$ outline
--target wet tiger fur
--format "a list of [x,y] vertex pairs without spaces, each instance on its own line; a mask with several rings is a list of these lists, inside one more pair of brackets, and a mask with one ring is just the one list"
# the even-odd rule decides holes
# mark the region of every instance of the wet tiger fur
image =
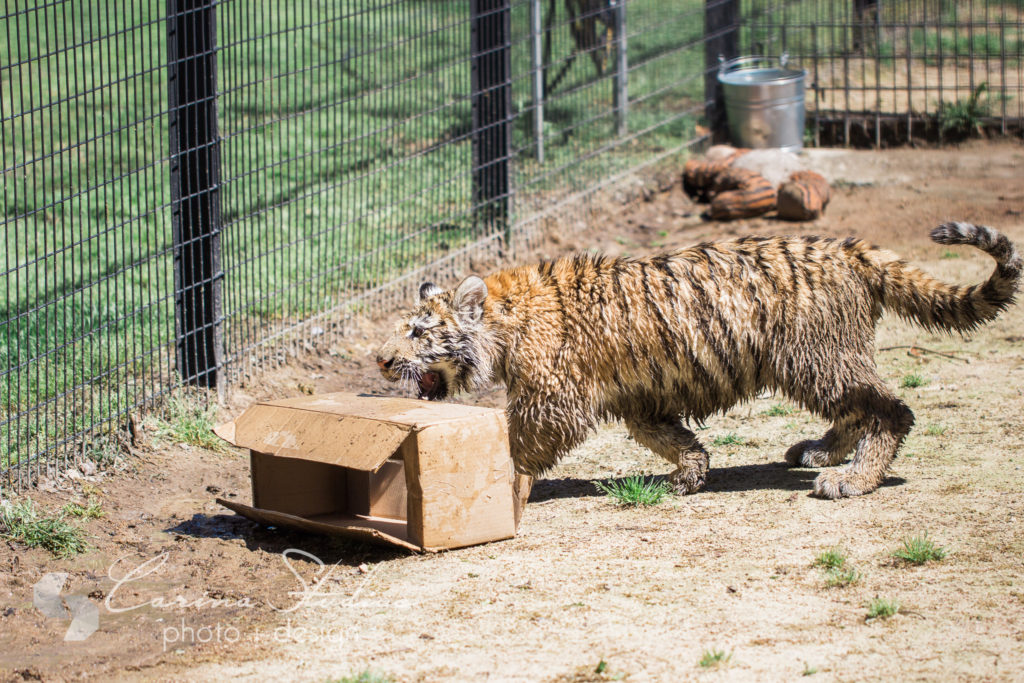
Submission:
[[676,466],[670,478],[677,491],[691,494],[704,486],[709,464],[708,453],[688,426],[767,390],[778,391],[833,424],[822,438],[793,445],[784,456],[791,466],[834,466],[854,450],[850,465],[821,473],[814,482],[814,493],[829,498],[866,494],[878,487],[914,420],[912,412],[879,378],[873,360],[874,328],[884,309],[933,330],[971,331],[1012,304],[1021,278],[1022,260],[1011,241],[993,229],[964,223],[946,223],[930,233],[937,244],[970,244],[990,254],[998,264],[987,282],[971,286],[945,285],[893,254],[853,238],[755,237],[701,245],[653,257],[624,259],[582,255],[465,279],[453,292],[424,283],[415,309],[398,323],[393,336],[379,349],[377,361],[386,379],[414,381],[422,397],[441,400],[453,392],[493,381],[504,382],[508,391],[507,413],[513,458],[521,474],[540,475],[581,442],[599,421],[619,417],[638,441]]

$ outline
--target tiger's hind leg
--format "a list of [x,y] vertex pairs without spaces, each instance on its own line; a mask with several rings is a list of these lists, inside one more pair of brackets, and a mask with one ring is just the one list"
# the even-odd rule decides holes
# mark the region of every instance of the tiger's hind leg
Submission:
[[847,415],[835,421],[832,426],[821,439],[801,441],[788,449],[784,456],[790,467],[821,467],[834,466],[842,463],[847,455],[855,448],[864,431],[863,427],[854,415]]
[[869,493],[881,484],[900,446],[914,423],[914,416],[909,407],[887,389],[877,375],[869,386],[862,385],[846,397],[843,405],[857,415],[857,430],[861,435],[851,462],[847,466],[822,472],[814,481],[814,493],[819,496],[832,499]]
[[678,419],[668,418],[629,418],[624,421],[630,433],[636,441],[676,466],[676,470],[669,477],[671,484],[678,494],[689,494],[697,492],[704,487],[709,466],[709,455],[699,441],[694,433],[684,427]]

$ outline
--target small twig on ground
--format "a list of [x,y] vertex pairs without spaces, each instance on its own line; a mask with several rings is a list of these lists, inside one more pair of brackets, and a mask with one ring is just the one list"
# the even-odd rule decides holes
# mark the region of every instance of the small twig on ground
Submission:
[[970,362],[971,360],[951,354],[945,353],[914,345],[897,345],[895,346],[883,347],[878,350],[880,351],[884,351],[904,349],[908,349],[912,356],[914,351],[924,353],[928,353],[949,359],[966,363]]

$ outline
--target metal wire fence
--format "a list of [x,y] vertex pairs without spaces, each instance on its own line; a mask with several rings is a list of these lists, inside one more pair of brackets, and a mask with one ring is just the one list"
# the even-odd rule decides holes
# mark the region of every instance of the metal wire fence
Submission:
[[907,0],[900,2],[881,0],[815,0],[799,2],[751,3],[743,30],[745,46],[766,55],[787,54],[808,70],[808,142],[870,145],[901,144],[918,138],[957,140],[980,128],[1019,135],[1024,106],[1024,3],[1019,0]]
[[903,140],[967,108],[967,120],[1018,130],[1021,119],[1022,3],[711,0],[171,0],[115,3],[92,0],[7,0],[0,22],[0,118],[2,122],[3,242],[0,330],[0,485],[20,488],[78,458],[97,457],[106,438],[140,407],[185,384],[224,388],[276,361],[297,341],[313,348],[343,334],[345,317],[404,301],[422,277],[451,278],[482,262],[516,259],[518,248],[550,230],[586,225],[609,191],[679,160],[719,127],[714,84],[718,56],[788,53],[809,72],[807,141],[882,142],[888,123],[901,122]]

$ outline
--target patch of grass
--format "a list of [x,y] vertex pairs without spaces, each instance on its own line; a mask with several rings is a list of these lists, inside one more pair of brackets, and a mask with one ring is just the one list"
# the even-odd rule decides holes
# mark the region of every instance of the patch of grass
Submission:
[[944,435],[947,429],[945,426],[937,424],[930,424],[925,427],[924,434],[928,436],[939,436]]
[[900,608],[900,604],[897,600],[877,597],[869,601],[866,619],[870,620],[875,619],[884,619],[893,616],[899,612]]
[[902,376],[900,384],[900,388],[916,388],[928,384],[929,380],[919,374],[913,373]]
[[944,547],[938,546],[925,534],[904,538],[902,542],[902,546],[892,553],[893,557],[914,564],[921,565],[931,561],[941,561],[947,556],[948,552]]
[[83,552],[88,548],[82,529],[65,521],[63,515],[51,516],[45,514],[37,508],[31,498],[27,498],[17,504],[7,501],[0,503],[0,536],[19,542],[28,547],[41,547],[57,557],[63,558],[70,557]]
[[960,257],[959,253],[949,250],[945,250],[940,256],[941,259],[955,259]]
[[802,676],[812,676],[818,672],[818,668],[810,665],[805,662],[804,664],[804,668],[802,672]]
[[663,498],[671,492],[671,487],[665,481],[652,478],[649,480],[639,475],[635,475],[618,481],[610,480],[606,484],[601,482],[595,482],[596,487],[621,505],[630,506],[653,506],[661,502]]
[[839,567],[835,568],[830,568],[825,575],[825,583],[828,588],[839,588],[848,586],[859,582],[862,577],[861,573],[856,569],[852,567]]
[[712,446],[737,445],[741,445],[745,443],[744,439],[734,433],[729,433],[725,435],[717,437],[712,441]]
[[96,519],[105,516],[105,512],[102,509],[101,503],[94,496],[90,496],[84,505],[77,502],[72,502],[65,505],[62,509],[63,513],[70,516],[87,519]]
[[699,662],[699,666],[703,668],[711,668],[721,666],[727,664],[731,658],[732,654],[718,648],[710,650],[705,650]]
[[388,675],[368,670],[366,670],[356,675],[333,679],[329,679],[327,683],[394,683],[394,679]]
[[940,102],[936,118],[942,137],[954,140],[962,140],[976,133],[980,134],[981,130],[982,119],[989,115],[991,107],[987,101],[982,101],[982,96],[988,89],[987,82],[982,82],[966,100],[959,100],[955,102]]
[[848,559],[844,551],[836,546],[823,551],[815,558],[814,565],[828,569],[838,569],[844,567]]
[[861,574],[856,568],[849,566],[847,557],[844,551],[836,546],[823,551],[815,558],[814,564],[825,570],[825,585],[830,588],[843,587],[854,584],[862,578]]
[[163,415],[156,421],[155,432],[158,438],[176,443],[183,443],[216,451],[226,451],[225,443],[213,433],[217,410],[217,406],[212,396],[200,391],[183,391],[174,395],[167,401]]
[[794,413],[795,409],[780,403],[776,403],[766,410],[761,413],[762,415],[769,416],[787,416]]

